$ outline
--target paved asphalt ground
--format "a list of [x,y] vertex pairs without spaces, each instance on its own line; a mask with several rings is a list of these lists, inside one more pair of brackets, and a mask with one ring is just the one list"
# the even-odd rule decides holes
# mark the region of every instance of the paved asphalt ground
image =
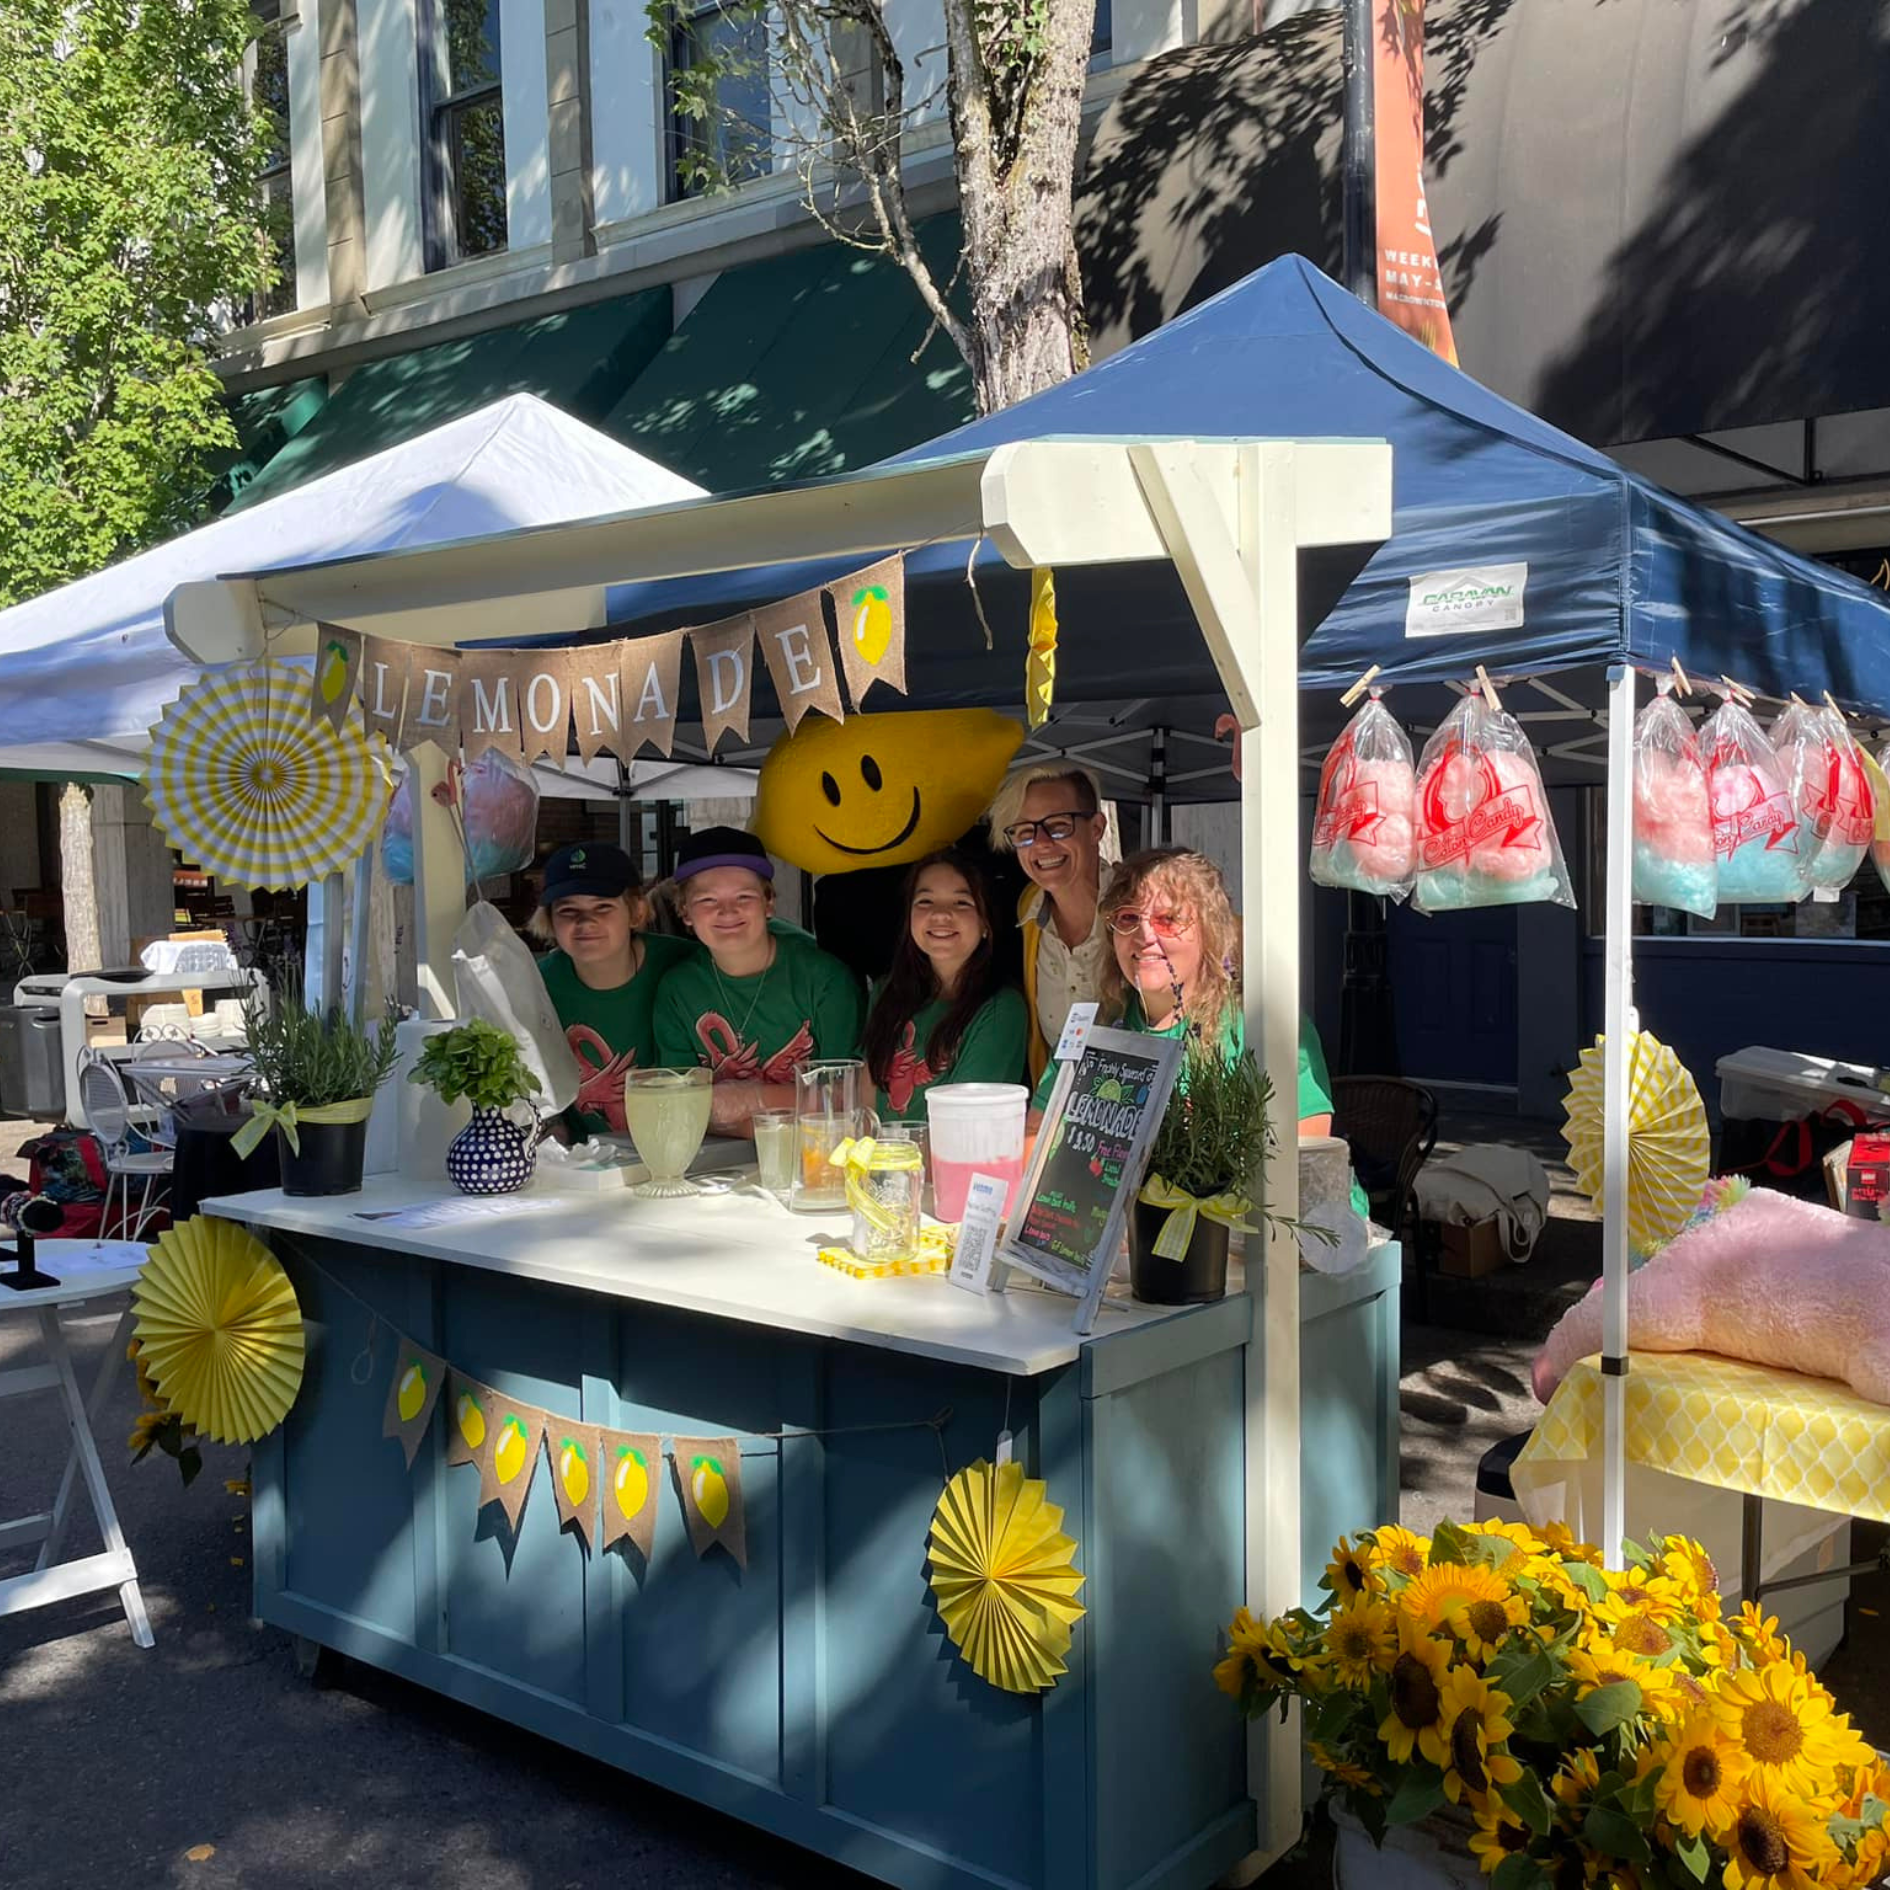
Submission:
[[[187,1493],[167,1458],[132,1467],[121,1444],[137,1407],[127,1371],[100,1427],[109,1482],[139,1562],[158,1641],[153,1652],[136,1649],[111,1594],[0,1622],[0,1890],[236,1890],[315,1890],[341,1884],[434,1890],[716,1890],[716,1886],[814,1886],[844,1890],[865,1881],[421,1690],[351,1666],[329,1687],[301,1678],[289,1638],[250,1621],[247,1504],[223,1486],[246,1469],[243,1452],[211,1450],[204,1473]],[[1407,1331],[1405,1519],[1426,1528],[1447,1511],[1465,1514],[1480,1450],[1526,1418],[1521,1345],[1417,1328]],[[0,1459],[0,1520],[50,1506],[64,1434],[50,1396],[8,1403]],[[1890,1582],[1859,1583],[1851,1641],[1826,1676],[1880,1744],[1890,1744],[1890,1670],[1885,1661]],[[1321,1845],[1266,1877],[1267,1890],[1306,1890],[1331,1881]],[[113,1328],[109,1313],[71,1325],[83,1384]],[[29,1350],[31,1321],[0,1319],[0,1368]],[[98,1546],[86,1511],[76,1552]],[[30,1565],[16,1554],[0,1556],[0,1576]]]

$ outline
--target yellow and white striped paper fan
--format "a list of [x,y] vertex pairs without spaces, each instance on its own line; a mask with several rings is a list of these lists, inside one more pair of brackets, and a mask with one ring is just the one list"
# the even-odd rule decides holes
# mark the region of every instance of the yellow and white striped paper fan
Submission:
[[384,743],[347,717],[339,729],[308,715],[308,678],[281,664],[265,660],[212,672],[187,686],[152,730],[144,797],[163,836],[189,861],[227,881],[255,888],[287,889],[314,882],[355,862],[371,845],[386,810],[393,778]]
[[[1628,1225],[1631,1245],[1643,1253],[1674,1237],[1696,1209],[1710,1172],[1710,1134],[1704,1106],[1695,1082],[1673,1051],[1646,1032],[1636,1032],[1630,1046],[1628,1125]],[[1564,1104],[1567,1118],[1563,1133],[1578,1187],[1600,1207],[1604,1201],[1604,1039],[1583,1052]]]

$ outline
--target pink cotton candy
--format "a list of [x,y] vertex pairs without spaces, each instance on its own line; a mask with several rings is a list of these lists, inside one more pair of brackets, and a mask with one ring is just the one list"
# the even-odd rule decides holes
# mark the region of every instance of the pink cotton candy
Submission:
[[1314,883],[1403,899],[1408,893],[1415,864],[1415,773],[1408,740],[1375,693],[1333,744],[1322,767],[1309,866]]
[[1407,880],[1411,873],[1414,836],[1415,769],[1409,761],[1400,759],[1360,759],[1356,763],[1355,786],[1370,790],[1377,814],[1354,823],[1348,839],[1360,868],[1374,877],[1390,882]]
[[1713,860],[1712,813],[1705,772],[1697,758],[1690,760],[1654,748],[1638,757],[1634,796],[1634,828],[1636,840],[1661,857],[1676,864],[1705,866]]

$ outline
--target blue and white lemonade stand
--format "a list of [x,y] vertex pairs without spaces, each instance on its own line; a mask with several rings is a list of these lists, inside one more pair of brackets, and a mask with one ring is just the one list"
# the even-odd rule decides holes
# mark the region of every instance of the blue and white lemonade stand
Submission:
[[[1181,1311],[1110,1302],[1082,1338],[1069,1300],[1033,1289],[980,1298],[936,1277],[868,1286],[811,1263],[810,1228],[755,1191],[679,1201],[547,1192],[488,1218],[432,1227],[375,1218],[447,1194],[445,1183],[385,1177],[332,1202],[254,1194],[212,1204],[270,1241],[320,1335],[298,1403],[254,1462],[256,1610],[268,1622],[426,1685],[897,1885],[1205,1886],[1278,1856],[1299,1834],[1299,1728],[1244,1724],[1210,1685],[1221,1626],[1241,1603],[1274,1613],[1301,1601],[1301,1275],[1291,1238],[1248,1247],[1242,1292]],[[172,639],[204,663],[308,652],[323,622],[435,647],[580,632],[605,623],[604,587],[986,538],[1015,569],[1138,565],[1184,595],[1248,744],[1241,803],[1247,1028],[1280,1095],[1294,1094],[1299,1014],[1299,561],[1308,550],[1355,569],[1391,529],[1391,449],[1377,442],[1037,440],[754,497],[684,503],[464,544],[183,586],[166,609]],[[486,1385],[580,1426],[734,1443],[745,1510],[745,1559],[693,1553],[669,1493],[647,1558],[566,1541],[549,1491],[529,1500],[514,1530],[447,1461],[447,1422],[434,1421],[410,1469],[381,1426],[395,1332]],[[945,1475],[992,1454],[1003,1431],[1063,1514],[1085,1582],[1065,1674],[1043,1693],[1004,1692],[980,1679],[949,1644],[927,1579],[927,1541]],[[1308,1342],[1327,1364],[1307,1393],[1329,1443],[1305,1470],[1327,1498],[1351,1455],[1384,1467],[1387,1410],[1361,1348],[1395,1356],[1396,1256],[1383,1251],[1349,1294],[1322,1280]],[[429,746],[416,751],[417,942],[424,1005],[448,1014],[451,941],[465,897],[458,836],[429,796],[446,764]],[[1022,656],[985,656],[968,593],[952,641],[1021,690]],[[1070,623],[1062,654],[1073,686],[1089,681],[1083,623]],[[1272,1173],[1273,1207],[1294,1212],[1295,1166]],[[1368,1488],[1350,1526],[1368,1525],[1396,1491]],[[911,630],[916,698],[926,698],[924,624]],[[1360,1389],[1341,1415],[1333,1399],[1349,1368]]]

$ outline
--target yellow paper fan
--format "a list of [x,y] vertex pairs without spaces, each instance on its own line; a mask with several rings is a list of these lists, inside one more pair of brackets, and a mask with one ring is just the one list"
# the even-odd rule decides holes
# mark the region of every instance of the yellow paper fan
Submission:
[[357,861],[372,842],[388,803],[392,778],[384,743],[349,715],[338,729],[309,715],[309,679],[278,662],[262,661],[214,671],[187,685],[153,730],[146,766],[146,799],[156,825],[185,858],[224,879],[253,888],[288,889],[318,880]]
[[1026,1477],[1016,1461],[994,1467],[981,1460],[952,1478],[939,1502],[930,1537],[933,1593],[948,1636],[975,1673],[994,1686],[1021,1694],[1045,1690],[1065,1671],[1072,1626],[1086,1612],[1075,1596],[1085,1577],[1072,1565],[1077,1543],[1061,1531],[1063,1509],[1048,1501],[1046,1483]]
[[[1697,1207],[1710,1171],[1710,1131],[1698,1088],[1673,1051],[1645,1032],[1636,1032],[1630,1048],[1628,1127],[1628,1222],[1630,1243],[1645,1252],[1676,1236]],[[1564,1135],[1578,1187],[1599,1206],[1604,1195],[1604,1043],[1583,1051],[1567,1097]]]
[[303,1320],[291,1283],[277,1259],[246,1228],[211,1217],[196,1217],[164,1232],[152,1246],[133,1293],[136,1335],[143,1342],[140,1357],[167,1404],[203,1435],[224,1443],[249,1443],[275,1429],[293,1404],[302,1380],[305,1352]]

